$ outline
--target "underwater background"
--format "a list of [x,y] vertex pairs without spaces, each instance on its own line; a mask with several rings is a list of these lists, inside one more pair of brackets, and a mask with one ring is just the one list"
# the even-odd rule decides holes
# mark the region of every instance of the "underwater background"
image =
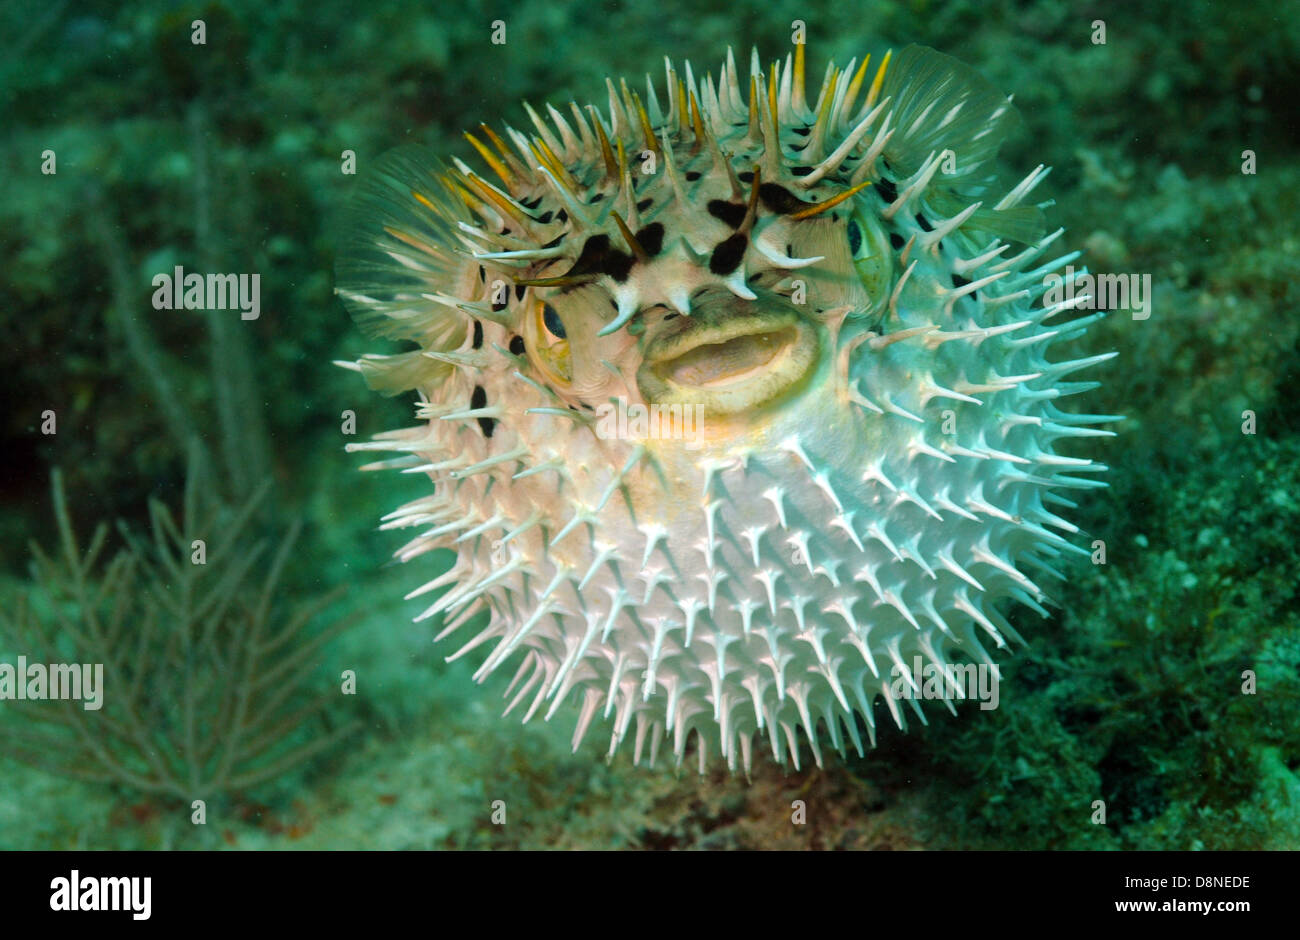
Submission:
[[[16,2],[1,5],[0,332],[4,395],[0,472],[0,661],[107,661],[132,691],[97,712],[0,700],[0,848],[970,848],[1202,849],[1300,847],[1300,117],[1300,17],[1294,3],[777,1],[748,8],[664,0],[653,3],[468,3]],[[525,119],[520,102],[603,101],[605,75],[660,76],[664,55],[715,71],[727,50],[785,58],[795,19],[807,24],[810,69],[918,41],[964,60],[1013,97],[1023,120],[1000,162],[1011,181],[1041,162],[1055,168],[1038,193],[1091,269],[1151,275],[1150,319],[1121,310],[1087,333],[1078,355],[1117,350],[1086,410],[1128,416],[1096,450],[1111,487],[1087,494],[1073,520],[1107,547],[1106,564],[1073,563],[1050,619],[1011,614],[1030,645],[1004,657],[1000,708],[928,712],[928,725],[901,734],[886,721],[876,750],[796,772],[759,759],[750,782],[722,767],[640,770],[591,740],[570,754],[571,714],[523,725],[500,717],[506,676],[476,686],[402,596],[434,572],[390,562],[402,538],[375,529],[384,512],[428,490],[422,478],[361,473],[344,444],[410,422],[410,399],[381,399],[333,363],[370,350],[332,292],[339,221],[358,179],[383,151],[410,140],[470,160],[464,129]],[[152,277],[175,268],[261,274],[261,315],[152,309]],[[208,564],[190,565],[194,537],[205,539]],[[191,822],[194,794],[207,802],[205,825]],[[793,800],[807,802],[807,824],[791,825]],[[507,43],[490,44],[493,20],[505,21]],[[206,45],[191,43],[193,20],[205,21]],[[509,807],[506,824],[492,822],[494,800]],[[1106,824],[1093,823],[1093,801],[1106,801]],[[357,694],[338,694],[350,669]],[[340,171],[350,149],[358,174]]]

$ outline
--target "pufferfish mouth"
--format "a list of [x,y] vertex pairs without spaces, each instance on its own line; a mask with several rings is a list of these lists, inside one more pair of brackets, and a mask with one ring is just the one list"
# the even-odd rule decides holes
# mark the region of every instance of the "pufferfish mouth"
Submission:
[[808,374],[816,359],[818,345],[815,332],[792,313],[730,317],[718,324],[689,323],[671,334],[660,337],[649,345],[637,377],[642,392],[650,403],[701,405],[707,414],[730,414],[770,403],[786,394]]

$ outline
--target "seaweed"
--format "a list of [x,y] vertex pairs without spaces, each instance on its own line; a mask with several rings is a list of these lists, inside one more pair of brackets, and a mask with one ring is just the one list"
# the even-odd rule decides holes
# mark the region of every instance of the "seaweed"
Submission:
[[266,784],[325,751],[357,727],[356,722],[330,725],[327,707],[338,691],[310,692],[320,649],[349,624],[345,619],[315,631],[309,627],[337,595],[335,591],[291,607],[281,603],[276,589],[294,548],[299,526],[292,526],[272,553],[267,539],[252,535],[254,515],[267,493],[266,484],[234,510],[212,497],[197,463],[191,460],[180,521],[160,500],[150,501],[151,536],[147,538],[118,523],[122,546],[108,556],[110,525],[100,522],[85,547],[79,543],[68,511],[60,471],[51,474],[59,550],[51,554],[32,544],[33,581],[0,616],[0,643],[32,661],[103,664],[102,708],[91,711],[75,700],[10,701],[0,722],[0,753],[64,777],[123,786],[138,793],[186,801],[229,797]]

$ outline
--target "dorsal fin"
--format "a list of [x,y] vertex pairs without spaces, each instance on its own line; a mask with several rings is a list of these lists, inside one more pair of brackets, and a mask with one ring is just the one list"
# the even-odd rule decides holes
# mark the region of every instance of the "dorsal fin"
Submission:
[[957,172],[946,177],[947,184],[978,178],[989,173],[989,165],[1014,122],[1015,113],[1010,100],[971,67],[954,58],[927,47],[910,44],[893,59],[883,85],[882,96],[893,99],[890,126],[896,129],[883,154],[899,178],[912,176],[932,154],[953,150]]
[[[934,178],[925,194],[925,201],[942,216],[956,215],[989,190],[994,180],[993,163],[999,148],[1018,119],[1010,99],[968,65],[952,57],[923,46],[910,45],[896,55],[885,78],[882,95],[892,97],[893,107],[889,123],[896,130],[882,154],[899,180],[913,176],[931,156],[952,150],[953,158]],[[1014,242],[1031,243],[1041,236],[1044,223],[1041,211],[1033,206],[1018,206],[1000,210],[988,205],[976,211],[965,225],[966,230],[977,230]]]

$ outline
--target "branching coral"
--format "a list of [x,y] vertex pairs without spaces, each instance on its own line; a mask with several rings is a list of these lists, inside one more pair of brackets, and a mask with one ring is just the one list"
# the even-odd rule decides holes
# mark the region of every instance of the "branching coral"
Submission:
[[332,594],[285,611],[276,590],[298,534],[295,525],[271,556],[266,541],[250,534],[256,509],[266,494],[265,487],[234,511],[209,498],[196,470],[190,469],[180,524],[160,501],[150,502],[151,539],[120,526],[125,545],[105,561],[110,526],[102,522],[83,549],[74,532],[57,469],[52,486],[60,550],[50,555],[33,545],[33,585],[0,615],[0,649],[36,661],[103,664],[103,706],[89,711],[78,701],[6,701],[0,709],[0,753],[68,777],[125,785],[143,793],[183,799],[210,799],[264,784],[332,746],[355,726],[319,730],[310,723],[338,692],[308,693],[320,650],[347,622],[310,632],[308,627],[333,599]]

